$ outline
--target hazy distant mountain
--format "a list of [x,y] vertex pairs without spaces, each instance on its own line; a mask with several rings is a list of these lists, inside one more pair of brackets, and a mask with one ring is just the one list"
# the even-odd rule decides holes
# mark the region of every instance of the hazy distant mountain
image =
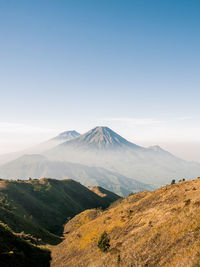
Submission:
[[[135,191],[144,189],[146,184],[151,184],[158,186],[165,184],[170,183],[172,179],[193,178],[200,176],[200,163],[190,162],[181,159],[164,150],[158,146],[154,146],[147,148],[142,147],[128,141],[107,127],[97,127],[82,135],[74,131],[66,132],[62,133],[58,136],[38,146],[37,152],[45,156],[45,158],[38,155],[30,157],[26,156],[1,166],[0,170],[0,174],[3,178],[18,177],[25,178],[32,176],[37,178],[46,176],[54,178],[62,178],[69,177],[81,182],[85,185],[98,185],[122,195],[128,194],[131,190]],[[139,187],[137,181],[141,182]],[[132,185],[130,181],[134,181]],[[15,159],[18,157],[15,154]],[[130,180],[133,178],[137,180]]]
[[80,182],[86,186],[99,186],[123,196],[130,194],[128,193],[144,190],[150,190],[153,188],[145,184],[141,183],[136,180],[128,178],[120,174],[98,167],[89,167],[84,165],[66,162],[52,161],[49,160],[43,156],[39,155],[25,155],[0,167],[0,178],[7,179],[27,179],[30,177],[34,178],[51,177],[55,178],[60,179],[70,178]]
[[142,147],[136,145],[128,141],[107,127],[100,127],[100,126],[91,130],[86,133],[81,135],[75,140],[71,140],[70,143],[63,143],[63,146],[66,145],[76,148],[81,149],[91,149],[96,150],[94,149],[103,150],[109,150],[113,149],[114,150],[123,148],[127,148],[142,149]]
[[102,167],[111,171],[116,172],[131,178],[133,177],[140,181],[150,184],[162,185],[170,182],[171,179],[189,178],[193,178],[200,175],[200,163],[189,162],[176,157],[170,153],[157,146],[145,148],[132,143],[123,138],[107,127],[97,127],[80,136],[75,139],[61,144],[46,152],[45,154],[49,159],[66,161],[84,164],[90,166]]
[[[61,133],[57,136],[51,139],[50,141],[56,141],[60,143],[68,141],[73,139],[81,135],[78,132],[74,130],[71,131],[66,131]],[[47,142],[49,142],[48,140]]]
[[73,139],[79,136],[80,136],[80,134],[74,130],[70,131],[66,131],[61,133],[57,136],[49,140],[39,144],[33,147],[29,148],[28,149],[12,153],[4,154],[5,155],[0,155],[0,164],[3,164],[16,159],[25,154],[39,154],[56,146],[62,143]]

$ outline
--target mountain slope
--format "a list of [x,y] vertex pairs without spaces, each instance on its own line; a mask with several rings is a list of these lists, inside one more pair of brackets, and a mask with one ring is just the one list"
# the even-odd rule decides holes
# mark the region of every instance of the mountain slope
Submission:
[[35,146],[18,152],[10,153],[4,155],[0,155],[0,165],[4,164],[8,162],[16,159],[24,155],[25,154],[38,154],[50,149],[64,142],[66,142],[80,136],[80,134],[74,130],[72,131],[66,131],[51,139],[45,142],[39,144]]
[[157,146],[146,148],[138,146],[126,140],[110,129],[106,127],[97,127],[71,141],[63,143],[52,149],[44,153],[49,159],[53,160],[70,161],[68,162],[78,163],[90,166],[102,167],[111,171],[116,172],[131,178],[135,178],[143,183],[152,184],[159,186],[168,183],[171,179],[175,178],[179,179],[183,177],[189,177],[194,178],[200,174],[200,163],[188,162],[176,157],[170,153]]
[[92,149],[106,149],[104,150],[113,149],[118,149],[124,147],[129,147],[137,149],[142,149],[142,147],[140,147],[128,141],[107,127],[104,127],[98,126],[84,134],[80,135],[75,141],[71,140],[70,143],[63,143],[63,146],[67,145],[69,146],[81,148]]
[[133,179],[130,179],[124,176],[117,173],[112,172],[103,168],[91,167],[79,164],[75,164],[67,162],[51,161],[47,160],[44,156],[38,155],[26,155],[16,160],[0,166],[0,178],[15,179],[19,178],[22,179],[26,179],[29,177],[35,178],[50,177],[56,178],[58,179],[71,178],[81,183],[86,186],[99,186],[123,196],[127,195],[132,192],[139,191],[147,189],[151,190],[153,188],[140,182]]
[[43,243],[55,244],[61,241],[59,235],[62,235],[62,228],[68,217],[72,217],[77,214],[86,209],[100,207],[105,208],[112,202],[120,197],[107,191],[106,197],[101,197],[80,184],[72,180],[57,180],[44,178],[44,179],[28,181],[22,181],[0,180],[0,221],[6,224],[15,232],[24,232],[32,235],[37,238],[41,238]]
[[[134,194],[113,204],[109,209],[104,211],[88,210],[76,216],[65,225],[66,239],[52,250],[52,267],[73,267],[77,266],[84,267],[96,267],[107,266],[111,267],[122,266],[147,266],[151,267],[160,266],[172,267],[185,266],[190,267],[199,266],[200,262],[200,257],[199,253],[200,247],[199,241],[200,235],[200,178],[192,181],[181,182],[177,184],[163,187],[153,192],[142,192]],[[102,252],[98,246],[98,242],[105,230],[107,234],[110,246],[107,252]]]
[[68,141],[69,141],[81,135],[78,132],[74,130],[71,131],[66,131],[61,133],[57,136],[49,140],[52,141],[59,141],[57,142],[62,143]]
[[3,267],[22,267],[26,266],[33,267],[47,267],[51,265],[49,263],[51,258],[50,255],[50,251],[38,248],[23,240],[18,236],[13,233],[12,232],[7,226],[1,223],[0,224],[0,266]]
[[[115,195],[114,193],[107,190],[101,187],[97,186],[88,186],[89,191],[90,190],[101,197],[103,197],[107,199],[108,197],[108,199],[112,197],[112,201],[114,199]],[[110,202],[112,202],[111,200]]]

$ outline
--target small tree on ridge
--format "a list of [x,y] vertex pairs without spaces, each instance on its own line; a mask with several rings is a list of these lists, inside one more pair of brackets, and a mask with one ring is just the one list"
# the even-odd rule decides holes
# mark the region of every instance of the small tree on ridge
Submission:
[[107,233],[105,232],[107,231],[104,231],[101,236],[98,242],[98,246],[101,251],[103,252],[107,252],[110,246],[110,238],[109,238]]

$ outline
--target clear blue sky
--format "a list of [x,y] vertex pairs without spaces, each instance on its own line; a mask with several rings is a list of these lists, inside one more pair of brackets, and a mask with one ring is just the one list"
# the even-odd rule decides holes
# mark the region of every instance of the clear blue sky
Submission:
[[[83,131],[100,123],[110,125],[120,130],[121,121],[134,125],[134,120],[142,120],[143,124],[149,120],[158,121],[172,121],[176,118],[186,121],[181,123],[183,130],[191,126],[191,119],[199,124],[200,104],[200,0],[194,0],[58,0],[31,0],[27,1],[0,0],[0,112],[1,116],[0,123],[14,123],[51,129],[64,129],[75,128]],[[178,123],[172,122],[168,127],[172,127]],[[127,137],[132,135],[129,131],[127,126]],[[142,133],[145,139],[146,128]],[[122,133],[125,126],[121,126]]]

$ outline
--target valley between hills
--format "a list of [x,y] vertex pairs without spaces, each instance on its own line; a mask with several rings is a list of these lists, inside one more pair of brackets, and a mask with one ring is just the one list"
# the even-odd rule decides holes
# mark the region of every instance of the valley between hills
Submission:
[[70,179],[66,180],[58,180],[45,178],[38,180],[17,181],[9,180],[1,180],[0,185],[0,266],[49,266],[51,258],[49,248],[58,244],[63,240],[63,232],[66,222],[79,213],[87,209],[96,208],[101,209],[105,209],[114,201],[120,199],[119,196],[100,187],[94,187],[86,188],[79,183]]
[[[1,216],[0,233],[0,266],[7,267],[17,266],[21,267],[26,266],[76,267],[125,266],[133,267],[140,266],[181,266],[196,267],[200,265],[200,246],[199,242],[200,234],[200,220],[199,216],[200,202],[200,178],[189,181],[181,181],[176,184],[167,185],[155,191],[146,191],[135,193],[123,198],[98,187],[86,188],[78,183],[71,180],[59,181],[52,179],[44,179],[32,181],[0,181],[0,212]],[[25,197],[23,203],[21,197]],[[79,190],[78,197],[76,190]]]
[[199,217],[200,197],[200,179],[187,181],[200,175],[200,164],[183,160],[157,146],[147,148],[139,146],[125,139],[107,127],[96,127],[82,135],[74,131],[67,131],[45,142],[27,150],[1,156],[0,163],[0,266],[5,267],[47,267],[82,267],[119,266],[123,267],[154,266],[183,266],[195,267],[200,266],[200,250],[199,237],[200,221]]
[[0,191],[0,267],[200,267],[200,63],[200,0],[0,0]]
[[[200,219],[199,215],[200,203],[200,179],[195,179],[197,180],[180,182],[176,184],[165,186],[153,192],[146,191],[133,194],[112,204],[109,208],[103,211],[98,211],[93,209],[85,211],[75,217],[65,225],[65,240],[52,249],[52,267],[85,266],[95,267],[106,266],[112,267],[121,266],[127,266],[131,267],[142,266],[147,266],[151,267],[160,266],[181,266],[194,267],[200,266]],[[99,242],[104,234],[108,235],[101,244]]]

